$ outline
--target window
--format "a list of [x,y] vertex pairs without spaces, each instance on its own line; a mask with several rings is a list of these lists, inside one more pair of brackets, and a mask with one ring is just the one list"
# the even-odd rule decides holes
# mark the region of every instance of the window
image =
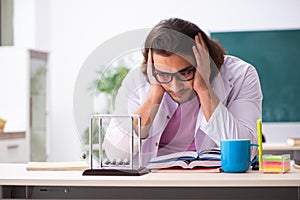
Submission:
[[13,5],[14,1],[12,0],[0,0],[0,45],[2,46],[13,45]]

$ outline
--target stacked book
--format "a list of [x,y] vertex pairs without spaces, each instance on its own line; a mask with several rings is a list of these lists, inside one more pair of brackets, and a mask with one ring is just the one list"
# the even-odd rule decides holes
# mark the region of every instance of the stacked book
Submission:
[[300,138],[288,138],[287,140],[287,144],[293,146],[300,146]]

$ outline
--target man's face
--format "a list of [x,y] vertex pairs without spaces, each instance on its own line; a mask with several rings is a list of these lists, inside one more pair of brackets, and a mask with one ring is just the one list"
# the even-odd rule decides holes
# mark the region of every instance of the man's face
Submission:
[[[159,79],[166,83],[161,83],[161,85],[165,90],[172,98],[175,101],[179,103],[183,103],[191,99],[196,95],[193,89],[193,81],[195,70],[192,64],[183,58],[175,54],[168,56],[163,56],[155,53],[153,54],[154,68],[154,72]],[[176,74],[174,77],[174,72]],[[189,81],[182,81],[187,80]]]

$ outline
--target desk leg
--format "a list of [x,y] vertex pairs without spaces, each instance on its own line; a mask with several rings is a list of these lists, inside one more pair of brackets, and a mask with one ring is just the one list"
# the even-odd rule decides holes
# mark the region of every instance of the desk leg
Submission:
[[293,153],[293,157],[295,164],[300,165],[300,151],[299,150],[295,150]]
[[33,191],[33,187],[31,186],[25,186],[25,193],[26,199],[30,199],[32,195]]

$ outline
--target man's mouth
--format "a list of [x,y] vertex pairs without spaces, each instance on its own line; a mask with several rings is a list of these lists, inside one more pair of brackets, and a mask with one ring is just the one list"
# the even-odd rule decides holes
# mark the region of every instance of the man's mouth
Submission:
[[185,94],[185,90],[181,90],[177,92],[173,92],[172,90],[172,94],[175,96],[180,98],[181,97]]

